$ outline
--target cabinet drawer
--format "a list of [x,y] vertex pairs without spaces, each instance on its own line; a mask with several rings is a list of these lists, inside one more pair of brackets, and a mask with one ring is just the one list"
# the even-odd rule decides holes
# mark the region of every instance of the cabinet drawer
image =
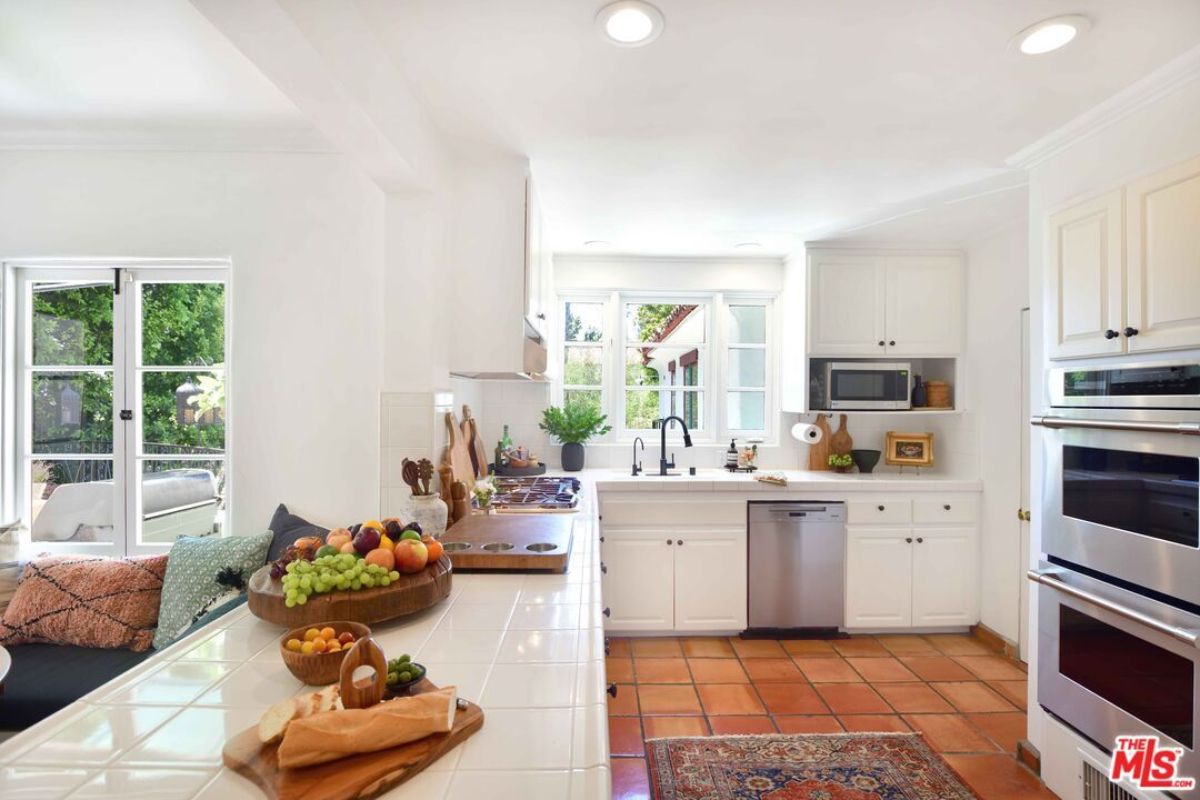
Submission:
[[913,500],[913,521],[917,523],[940,523],[953,524],[974,523],[978,517],[978,499],[974,497],[934,497]]
[[912,501],[905,499],[877,499],[875,500],[855,500],[847,503],[847,522],[852,525],[871,524],[888,524],[907,523],[912,520]]

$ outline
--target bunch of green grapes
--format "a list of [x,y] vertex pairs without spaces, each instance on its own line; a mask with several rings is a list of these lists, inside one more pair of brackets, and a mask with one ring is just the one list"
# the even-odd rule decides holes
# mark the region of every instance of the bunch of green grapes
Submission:
[[341,553],[319,557],[311,561],[297,560],[288,564],[281,581],[285,599],[285,606],[306,605],[309,595],[341,590],[355,591],[375,587],[385,587],[400,577],[398,570],[389,571],[379,565],[369,564],[352,554]]

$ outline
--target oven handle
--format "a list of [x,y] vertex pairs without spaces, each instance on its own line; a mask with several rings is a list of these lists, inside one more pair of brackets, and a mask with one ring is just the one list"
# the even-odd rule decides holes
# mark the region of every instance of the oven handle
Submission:
[[1035,416],[1030,419],[1031,425],[1055,429],[1072,428],[1113,430],[1143,432],[1168,433],[1184,435],[1200,436],[1200,423],[1170,423],[1123,421],[1088,419],[1073,419],[1049,416]]
[[1097,595],[1066,584],[1057,577],[1064,571],[1052,568],[1043,570],[1030,569],[1027,573],[1028,579],[1134,622],[1155,630],[1193,647],[1200,647],[1200,631],[1181,628],[1162,622],[1141,612],[1127,607]]

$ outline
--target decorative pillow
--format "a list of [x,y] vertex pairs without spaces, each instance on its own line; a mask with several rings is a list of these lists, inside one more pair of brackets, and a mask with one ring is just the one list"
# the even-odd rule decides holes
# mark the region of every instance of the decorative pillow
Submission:
[[11,562],[0,565],[0,619],[15,594],[25,563],[21,562]]
[[209,537],[180,537],[172,546],[163,586],[157,631],[153,641],[155,649],[162,649],[177,639],[200,617],[243,592],[252,574],[265,563],[272,536],[269,531],[255,536],[219,538]]
[[0,624],[0,644],[46,643],[108,649],[125,648],[141,652],[150,647],[159,613],[160,596],[168,561],[167,555],[115,559],[96,556],[52,556],[39,558],[27,564],[16,592]]
[[328,533],[328,529],[315,525],[302,518],[290,513],[285,504],[280,504],[276,510],[267,528],[274,534],[267,559],[272,562],[283,556],[286,549],[298,539],[307,536],[318,536],[322,538]]

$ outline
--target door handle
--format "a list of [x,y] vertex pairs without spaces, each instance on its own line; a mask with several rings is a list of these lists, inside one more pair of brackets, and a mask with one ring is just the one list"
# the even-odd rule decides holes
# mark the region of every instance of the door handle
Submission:
[[1192,647],[1200,647],[1200,631],[1176,627],[1096,594],[1066,584],[1058,577],[1063,571],[1058,569],[1037,570],[1032,568],[1026,573],[1029,580],[1075,598],[1096,607],[1110,612],[1125,619],[1155,630]]
[[1030,419],[1030,425],[1055,429],[1077,428],[1082,429],[1095,429],[1140,432],[1171,433],[1183,435],[1200,436],[1200,423],[1173,423],[1122,421],[1091,419],[1073,419],[1049,416],[1037,416]]

